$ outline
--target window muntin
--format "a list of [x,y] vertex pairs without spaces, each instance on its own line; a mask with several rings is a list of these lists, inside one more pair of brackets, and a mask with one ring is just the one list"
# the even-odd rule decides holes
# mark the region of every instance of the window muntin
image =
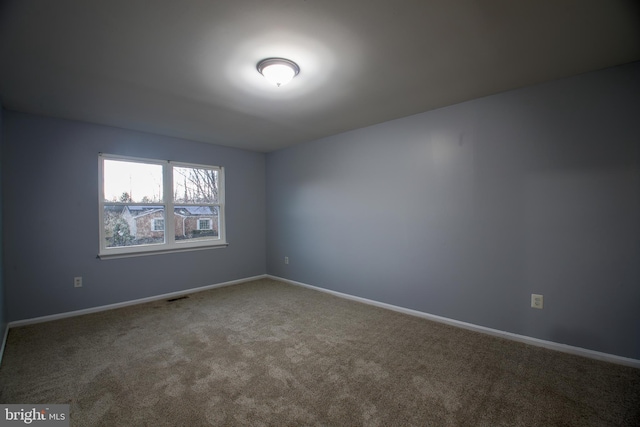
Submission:
[[222,167],[133,158],[101,154],[99,159],[100,203],[101,224],[100,231],[100,257],[119,256],[139,253],[203,248],[226,245],[224,229],[224,171]]

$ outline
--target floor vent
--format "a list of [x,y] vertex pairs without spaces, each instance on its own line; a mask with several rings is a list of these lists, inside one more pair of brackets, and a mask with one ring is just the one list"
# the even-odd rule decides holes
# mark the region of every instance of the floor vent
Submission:
[[189,296],[187,295],[183,295],[185,296],[182,296],[166,300],[168,302],[172,302],[180,300],[189,298]]

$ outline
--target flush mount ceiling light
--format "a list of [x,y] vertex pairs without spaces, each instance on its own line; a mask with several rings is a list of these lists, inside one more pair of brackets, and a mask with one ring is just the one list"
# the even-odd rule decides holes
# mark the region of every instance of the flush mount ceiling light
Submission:
[[257,70],[271,83],[279,87],[283,86],[292,80],[300,71],[300,69],[298,65],[292,61],[282,58],[268,58],[261,61],[257,64]]

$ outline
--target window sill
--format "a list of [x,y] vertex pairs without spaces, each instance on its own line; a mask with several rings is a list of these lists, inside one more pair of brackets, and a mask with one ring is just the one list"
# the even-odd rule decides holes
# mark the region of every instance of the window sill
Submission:
[[230,245],[228,243],[221,243],[216,245],[196,246],[186,247],[182,248],[176,247],[168,248],[148,249],[132,252],[104,253],[99,253],[96,258],[103,260],[110,259],[125,258],[165,254],[195,251],[207,250],[225,248]]

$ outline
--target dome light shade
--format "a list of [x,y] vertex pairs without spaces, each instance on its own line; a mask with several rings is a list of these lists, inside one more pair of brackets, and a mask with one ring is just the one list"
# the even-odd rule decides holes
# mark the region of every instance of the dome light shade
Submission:
[[281,58],[268,58],[259,62],[256,69],[271,83],[279,87],[283,86],[292,80],[300,71],[300,69],[296,63],[287,59]]

